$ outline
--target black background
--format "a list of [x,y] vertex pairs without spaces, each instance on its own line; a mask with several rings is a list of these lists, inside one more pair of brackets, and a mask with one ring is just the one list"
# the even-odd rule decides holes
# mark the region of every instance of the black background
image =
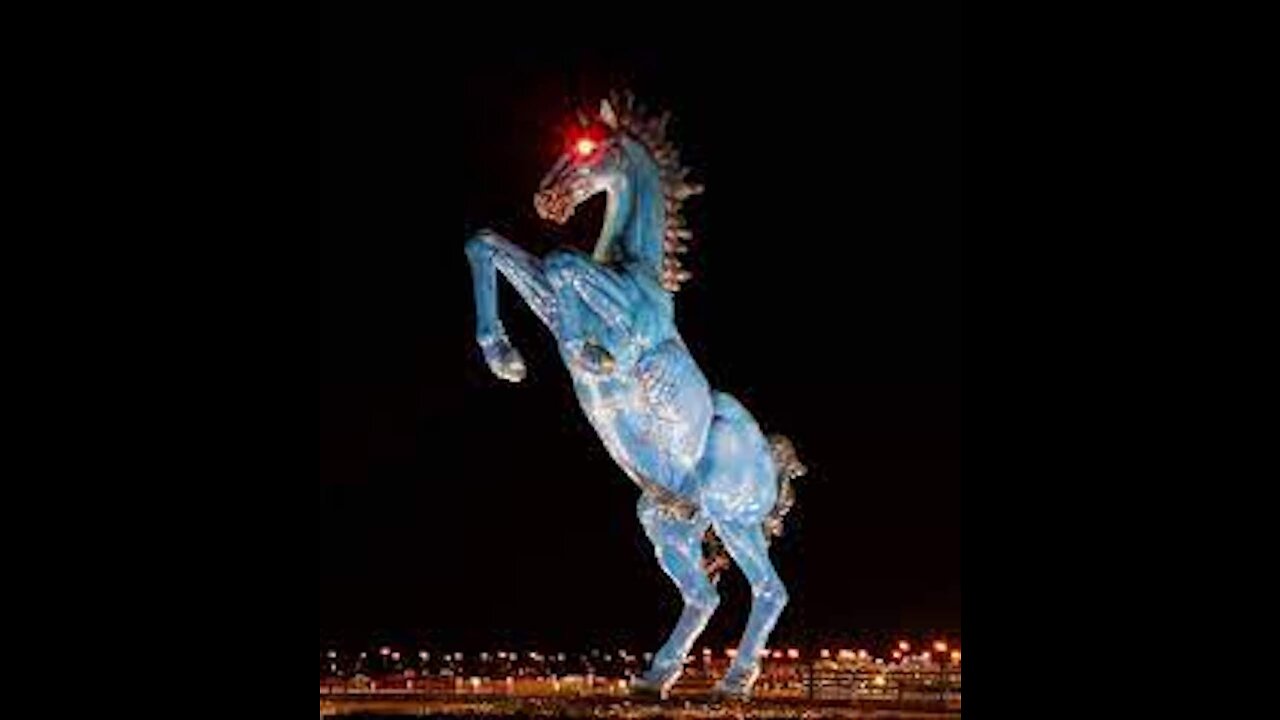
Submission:
[[[678,595],[659,570],[633,514],[637,491],[611,462],[578,410],[548,334],[501,283],[503,319],[531,369],[525,383],[514,387],[489,376],[473,341],[473,304],[462,244],[471,232],[489,225],[538,254],[564,242],[588,246],[600,208],[589,208],[565,228],[549,227],[533,214],[531,193],[562,142],[561,129],[576,102],[595,104],[610,87],[630,86],[644,104],[672,111],[671,133],[706,194],[689,202],[694,280],[676,297],[680,330],[714,386],[741,398],[765,429],[790,435],[811,471],[773,557],[793,597],[772,644],[831,645],[870,633],[957,631],[961,606],[961,157],[959,29],[953,18],[902,17],[848,36],[778,48],[733,37],[716,46],[674,43],[641,51],[491,50],[431,61],[362,50],[334,60],[307,131],[317,144],[314,177],[327,188],[307,210],[325,261],[312,267],[326,304],[319,393],[320,502],[315,532],[321,643],[361,644],[389,640],[456,648],[623,646],[656,649],[678,614]],[[745,621],[749,595],[736,569],[720,583],[725,600],[704,637],[715,647],[733,643]]]

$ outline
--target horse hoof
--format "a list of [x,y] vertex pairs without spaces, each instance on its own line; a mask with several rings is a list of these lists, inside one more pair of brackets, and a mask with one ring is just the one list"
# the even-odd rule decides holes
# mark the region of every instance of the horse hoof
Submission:
[[608,375],[613,373],[617,366],[616,360],[608,350],[593,341],[576,341],[567,344],[570,357],[576,366],[589,373],[597,375]]
[[526,368],[523,360],[519,353],[504,336],[488,340],[481,340],[480,344],[487,363],[492,373],[499,378],[514,383],[522,381],[526,375]]
[[746,671],[732,670],[713,687],[712,694],[722,699],[736,701],[745,701],[751,699],[752,689],[761,671],[758,668]]
[[494,374],[501,379],[514,383],[520,383],[525,377],[527,371],[521,358],[517,357],[512,360],[491,365],[491,369]]
[[654,682],[640,678],[635,678],[629,685],[631,695],[643,699],[654,699],[665,700],[669,698],[670,690],[668,684]]
[[675,685],[681,674],[682,667],[664,665],[657,668],[651,668],[641,676],[633,676],[629,686],[632,694],[638,697],[645,697],[664,700],[669,699],[671,688]]

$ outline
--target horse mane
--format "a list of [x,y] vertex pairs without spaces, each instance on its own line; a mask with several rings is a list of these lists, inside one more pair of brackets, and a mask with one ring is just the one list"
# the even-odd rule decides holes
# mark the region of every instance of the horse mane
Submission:
[[657,115],[646,114],[644,107],[636,103],[631,91],[610,92],[608,112],[602,112],[602,119],[616,132],[623,132],[643,146],[659,169],[661,187],[665,200],[665,225],[663,229],[663,256],[660,277],[661,285],[670,292],[677,292],[693,275],[682,266],[680,256],[688,252],[693,233],[687,226],[681,212],[685,200],[704,191],[704,185],[685,181],[690,170],[681,164],[678,151],[667,136],[666,129],[671,115],[668,111]]

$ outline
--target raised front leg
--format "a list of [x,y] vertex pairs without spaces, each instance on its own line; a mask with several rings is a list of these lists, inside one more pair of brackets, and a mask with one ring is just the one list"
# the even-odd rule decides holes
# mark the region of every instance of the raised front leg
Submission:
[[492,231],[483,229],[466,243],[465,251],[471,267],[476,314],[476,339],[492,372],[500,378],[513,382],[522,381],[526,371],[522,358],[510,342],[498,313],[496,273],[501,272],[545,325],[555,332],[558,314],[555,295],[539,259]]
[[665,697],[682,672],[685,658],[719,604],[719,596],[704,571],[702,539],[709,522],[703,516],[696,515],[688,521],[665,515],[648,495],[642,497],[638,507],[638,514],[647,535],[653,544],[659,564],[681,593],[684,605],[680,618],[663,646],[655,655],[648,671],[633,682],[634,692],[656,694]]
[[548,255],[544,262],[546,276],[554,292],[557,305],[561,310],[557,319],[557,334],[572,361],[592,373],[611,373],[618,364],[629,366],[635,359],[636,354],[633,342],[633,309],[636,299],[633,291],[622,275],[596,262],[587,255],[574,251],[560,250]]

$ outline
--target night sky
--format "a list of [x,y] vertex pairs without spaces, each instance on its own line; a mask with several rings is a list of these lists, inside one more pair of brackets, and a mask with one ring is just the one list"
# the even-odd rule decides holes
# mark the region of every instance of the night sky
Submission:
[[[617,53],[549,51],[421,58],[421,68],[361,55],[331,67],[315,136],[324,144],[315,171],[330,190],[312,208],[326,259],[316,271],[327,305],[319,402],[319,601],[322,644],[400,641],[461,649],[613,646],[655,650],[678,616],[679,596],[658,568],[633,512],[639,491],[612,463],[577,406],[549,334],[500,279],[504,322],[531,371],[521,386],[491,377],[474,343],[470,276],[462,249],[468,234],[489,225],[539,255],[563,242],[589,248],[602,214],[599,199],[562,229],[537,219],[530,198],[563,141],[559,131],[577,101],[595,104],[604,90],[628,85],[647,106],[672,110],[671,134],[706,194],[688,202],[694,280],[676,297],[680,331],[714,387],[738,396],[766,430],[790,436],[810,470],[773,556],[792,597],[773,642],[812,646],[878,632],[959,630],[961,606],[961,154],[959,36],[955,27],[917,18],[859,32],[849,43],[791,44],[785,53],[750,42]],[[736,568],[720,582],[723,601],[704,638],[716,648],[735,642],[747,616],[749,594]]]

